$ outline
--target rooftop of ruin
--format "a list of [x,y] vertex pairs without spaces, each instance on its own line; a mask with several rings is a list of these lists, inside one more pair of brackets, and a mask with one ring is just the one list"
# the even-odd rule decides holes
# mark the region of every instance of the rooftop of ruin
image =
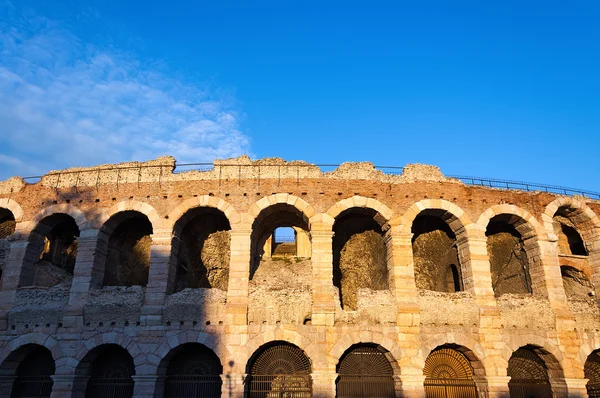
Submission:
[[299,160],[289,161],[279,158],[267,158],[252,160],[246,154],[236,158],[218,159],[211,163],[178,163],[173,156],[163,156],[152,160],[141,162],[137,161],[53,170],[41,176],[23,177],[15,176],[0,182],[0,194],[18,192],[28,185],[39,184],[46,187],[57,188],[85,187],[115,184],[206,180],[279,179],[345,179],[372,180],[395,184],[419,181],[454,183],[481,186],[489,188],[517,190],[533,192],[537,191],[584,197],[595,200],[600,200],[600,193],[551,185],[468,176],[444,175],[438,166],[422,164],[408,164],[404,166],[378,166],[370,162],[345,162],[339,165],[329,164],[314,164]]

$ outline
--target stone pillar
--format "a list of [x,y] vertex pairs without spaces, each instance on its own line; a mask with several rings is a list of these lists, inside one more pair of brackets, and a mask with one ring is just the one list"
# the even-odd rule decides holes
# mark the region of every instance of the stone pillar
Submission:
[[229,325],[247,325],[248,304],[251,246],[251,228],[243,229],[233,229],[230,231],[231,241],[229,278],[227,297],[226,311]]
[[[541,270],[549,301],[553,309],[558,310],[565,310],[568,308],[566,294],[564,290],[558,257],[558,247],[557,243],[558,239],[556,236],[551,234],[548,240],[543,240],[538,237],[538,241],[540,250],[540,254],[533,254],[534,258],[528,260],[536,262],[538,266]],[[528,256],[531,254],[528,251]],[[534,279],[532,275],[532,280]]]
[[138,398],[146,398],[153,397],[156,385],[158,380],[162,376],[150,375],[133,375],[132,378],[134,382],[134,388],[133,397]]
[[315,223],[311,225],[312,245],[311,261],[312,265],[312,317],[311,321],[313,325],[333,325],[335,320],[335,309],[337,304],[335,301],[333,281],[333,254],[332,250],[333,242],[333,232],[330,225]]
[[88,229],[81,232],[80,236],[77,240],[77,252],[68,304],[63,317],[63,325],[66,327],[81,327],[84,325],[83,314],[83,309],[88,300],[90,288],[93,286],[94,270],[96,255],[96,249],[101,235],[106,241],[107,237],[98,230],[94,229]]
[[[73,393],[75,384],[78,384],[80,378],[82,377],[72,374],[70,375],[56,374],[51,376],[53,381],[53,387],[52,389],[51,398],[71,398],[76,395]],[[90,377],[84,376],[83,379],[84,384],[87,383],[87,379]]]
[[271,234],[267,239],[263,247],[263,258],[270,258],[272,255],[274,238],[274,234]]
[[313,372],[311,376],[313,385],[313,397],[320,398],[336,398],[336,382],[338,375],[337,373],[323,372]]
[[293,227],[296,234],[296,247],[297,257],[304,258],[311,258],[312,252],[310,238],[307,232],[301,229],[302,228]]
[[570,398],[588,398],[587,387],[588,379],[582,378],[565,378],[564,381],[567,387],[567,396]]
[[[412,375],[408,375],[402,374],[400,377],[401,390],[402,390],[401,396],[405,398],[425,398],[425,393],[424,386],[425,376],[416,374]],[[397,382],[397,376],[394,376],[394,377]]]
[[[511,378],[507,376],[488,376],[484,377],[481,377],[487,385],[487,397],[492,398],[507,398],[510,396],[508,384]],[[479,387],[480,383],[476,381],[478,387],[478,391],[481,397],[481,392]]]
[[152,235],[152,241],[148,282],[146,289],[143,306],[140,319],[141,325],[162,325],[162,313],[166,298],[169,275],[169,267],[171,263],[171,247],[172,235],[170,230],[164,229],[156,229]]
[[244,398],[244,391],[245,387],[244,382],[247,376],[247,374],[228,373],[221,375],[222,383],[222,389],[221,398]]
[[463,232],[457,242],[459,249],[459,260],[460,258],[464,285],[465,290],[472,292],[478,305],[483,306],[496,306],[492,283],[491,268],[489,258],[487,251],[487,238],[484,231],[476,229],[478,225],[472,225],[464,234]]
[[[19,239],[10,241],[10,251],[2,275],[0,294],[0,330],[6,330],[8,327],[8,313],[12,308],[15,298],[17,288],[18,288],[21,275],[22,265],[27,253],[28,239],[28,235],[16,234],[12,236]],[[20,224],[16,224],[18,229]]]

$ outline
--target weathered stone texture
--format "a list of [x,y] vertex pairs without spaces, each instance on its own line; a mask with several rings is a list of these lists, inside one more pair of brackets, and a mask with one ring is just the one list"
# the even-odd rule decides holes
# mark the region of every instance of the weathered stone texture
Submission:
[[[53,398],[84,396],[87,360],[106,345],[115,344],[127,350],[135,367],[135,397],[150,397],[160,386],[163,360],[184,343],[201,343],[216,354],[223,366],[223,397],[243,397],[250,362],[265,345],[283,341],[299,347],[310,360],[314,396],[335,398],[338,363],[351,346],[366,344],[382,351],[392,367],[396,396],[425,397],[423,368],[428,355],[438,347],[458,350],[471,363],[480,395],[492,398],[508,397],[507,365],[512,354],[522,347],[534,347],[547,364],[555,396],[585,396],[584,369],[587,357],[600,348],[600,308],[593,288],[600,283],[600,201],[562,196],[544,192],[525,192],[469,186],[445,177],[435,166],[407,165],[401,175],[386,174],[369,163],[347,163],[327,173],[306,162],[272,158],[253,161],[246,157],[216,161],[210,171],[174,172],[174,158],[166,157],[152,161],[55,171],[31,185],[16,177],[0,183],[0,207],[15,219],[0,232],[0,370],[6,377],[0,385],[0,396],[10,396],[11,377],[28,346],[47,346],[56,364]],[[63,267],[66,262],[42,256],[45,239],[52,238],[53,215],[71,220],[78,229],[75,267]],[[270,257],[260,252],[275,228],[284,226],[302,230],[303,248]],[[419,218],[435,218],[435,228],[419,228]],[[123,227],[134,215],[140,222]],[[457,280],[447,271],[455,264]],[[180,268],[188,269],[184,282]]]

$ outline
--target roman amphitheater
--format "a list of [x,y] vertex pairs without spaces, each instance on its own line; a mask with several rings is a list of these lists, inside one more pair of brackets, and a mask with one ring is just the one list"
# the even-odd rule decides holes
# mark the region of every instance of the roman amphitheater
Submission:
[[[600,286],[600,197],[553,190],[494,184],[447,177],[435,166],[406,165],[400,173],[387,173],[369,163],[346,163],[327,172],[310,163],[267,159],[253,161],[245,157],[217,161],[205,170],[182,170],[170,156],[151,161],[52,171],[35,181],[14,177],[0,183],[0,396],[5,397],[441,397],[600,397],[600,311],[593,286]],[[280,231],[293,231],[284,240]]]

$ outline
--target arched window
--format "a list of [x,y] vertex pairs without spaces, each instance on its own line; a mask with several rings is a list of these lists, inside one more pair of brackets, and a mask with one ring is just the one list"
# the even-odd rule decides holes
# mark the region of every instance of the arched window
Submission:
[[511,396],[522,397],[527,397],[552,398],[553,396],[548,374],[548,369],[545,363],[535,351],[535,347],[525,346],[514,352],[509,360],[507,374],[511,379],[509,383],[509,388]]
[[40,286],[49,287],[61,284],[70,285],[77,254],[77,241],[80,231],[74,219],[67,214],[57,213],[49,216],[40,221],[30,235],[26,253],[21,271],[20,286]]
[[456,264],[460,264],[458,254],[457,243],[455,234],[443,217],[448,214],[442,210],[429,209],[424,211],[415,218],[412,227],[413,236],[412,243],[415,272],[415,283],[419,289],[442,292],[455,292],[463,290],[461,270]]
[[116,345],[107,345],[95,348],[93,354],[97,355],[91,362],[89,370],[89,378],[86,391],[85,398],[129,398],[133,396],[134,383],[132,377],[135,373],[135,368],[133,359],[125,349]]
[[169,292],[178,292],[186,288],[214,288],[227,291],[229,276],[230,246],[230,224],[224,213],[214,208],[201,207],[188,210],[175,224],[174,233],[172,260],[176,260],[175,272],[174,283],[170,283]]
[[333,242],[333,283],[339,290],[340,299],[342,308],[349,311],[358,310],[358,289],[365,288],[376,290],[389,290],[389,282],[387,250],[382,227],[385,222],[377,211],[367,208],[350,208],[338,215],[333,226],[334,233]]
[[477,391],[475,383],[473,379],[473,369],[469,360],[460,351],[448,346],[442,346],[431,352],[426,360],[423,372],[426,377],[424,384],[426,397],[431,398],[477,398]]
[[219,359],[214,352],[201,344],[190,343],[181,345],[173,350],[174,352],[169,355],[168,364],[166,368],[166,376],[164,398],[193,398],[197,397],[210,398],[221,398],[221,380],[222,366]]
[[378,397],[383,398],[387,397],[392,398],[396,396],[393,375],[393,370],[387,355],[390,355],[386,350],[379,346],[367,344],[360,344],[352,347],[343,355],[337,367],[338,379],[336,383],[336,395],[338,398],[363,397]]
[[246,386],[249,398],[285,397],[306,398],[312,397],[311,364],[304,352],[296,346],[285,342],[274,342],[258,350],[250,361],[248,367],[249,378]]
[[53,381],[51,377],[55,372],[55,363],[49,350],[45,347],[37,346],[28,353],[18,366],[16,372],[16,378],[14,382],[11,397],[16,398],[50,397],[52,391]]
[[524,230],[525,221],[511,214],[504,214],[493,217],[490,221],[486,230],[487,242],[487,248],[490,260],[493,290],[496,296],[507,293],[532,293],[532,285],[530,273],[530,262],[523,236],[519,229]]
[[584,370],[585,378],[588,379],[587,388],[588,396],[591,398],[596,398],[600,397],[600,356],[598,350],[591,353],[588,357],[584,366]]

